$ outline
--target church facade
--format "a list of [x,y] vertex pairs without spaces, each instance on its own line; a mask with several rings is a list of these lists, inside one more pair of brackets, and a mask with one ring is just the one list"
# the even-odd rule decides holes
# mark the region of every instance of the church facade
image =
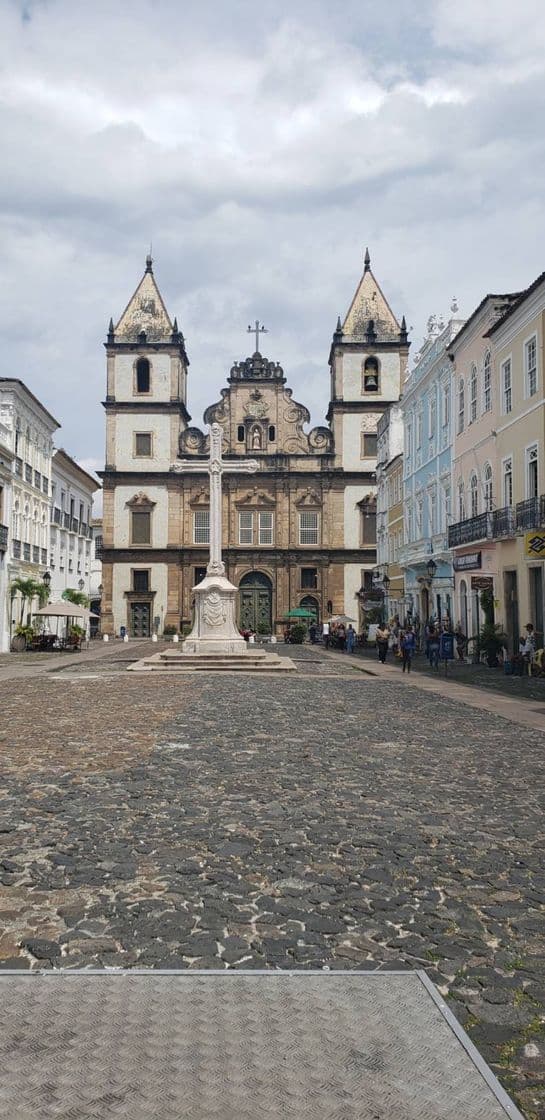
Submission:
[[[330,401],[326,424],[308,430],[310,415],[306,407],[294,400],[281,365],[256,351],[233,366],[218,400],[204,412],[205,429],[192,425],[188,409],[189,364],[183,334],[170,318],[157,285],[149,256],[143,277],[116,326],[111,320],[107,338],[106,461],[103,473],[102,633],[118,634],[122,627],[136,637],[175,628],[182,632],[191,626],[194,586],[203,578],[207,564],[210,519],[207,462],[209,443],[207,426],[216,421],[223,430],[223,455],[231,469],[223,478],[223,555],[227,576],[239,589],[239,626],[263,633],[281,633],[287,611],[301,607],[313,611],[318,620],[342,613],[359,621],[360,588],[369,588],[376,559],[375,535],[377,422],[388,405],[399,398],[408,358],[406,322],[398,323],[373,275],[366,252],[363,275],[343,323],[339,318],[329,352]],[[256,458],[260,468],[254,476],[235,471],[237,459]],[[203,461],[203,472],[183,472],[183,463]]]

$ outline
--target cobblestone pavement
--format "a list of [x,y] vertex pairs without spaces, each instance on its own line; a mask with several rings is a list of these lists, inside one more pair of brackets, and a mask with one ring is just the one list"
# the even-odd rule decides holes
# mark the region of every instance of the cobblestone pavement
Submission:
[[149,678],[123,672],[123,654],[0,684],[2,783],[0,794],[0,960],[9,968],[149,967],[154,968],[330,968],[423,967],[449,998],[450,1006],[528,1118],[545,1118],[545,966],[544,767],[545,736],[436,695],[370,676],[342,661],[307,647],[293,650],[300,671],[286,678],[218,675]]
[[[517,698],[545,702],[545,677],[506,676],[501,668],[491,669],[484,664],[474,665],[467,661],[461,662],[457,660],[448,663],[447,680]],[[417,654],[413,661],[412,672],[422,673],[429,677],[444,676],[444,665],[442,661],[438,671],[430,667],[429,663],[423,654]],[[361,656],[364,662],[371,661],[371,668],[378,660],[375,649],[356,650],[356,656]],[[389,653],[386,663],[398,665],[398,660]]]

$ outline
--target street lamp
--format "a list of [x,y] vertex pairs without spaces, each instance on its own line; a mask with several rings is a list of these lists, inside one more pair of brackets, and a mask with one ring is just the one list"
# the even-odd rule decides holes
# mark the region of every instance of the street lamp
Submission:
[[390,579],[387,574],[385,574],[382,580],[383,587],[386,594],[387,595],[391,583]]
[[49,595],[50,586],[51,582],[51,575],[49,571],[46,571],[42,577],[42,582],[45,587],[48,594]]
[[434,559],[429,559],[427,566],[427,572],[431,582],[434,578],[437,570],[437,566],[433,560]]

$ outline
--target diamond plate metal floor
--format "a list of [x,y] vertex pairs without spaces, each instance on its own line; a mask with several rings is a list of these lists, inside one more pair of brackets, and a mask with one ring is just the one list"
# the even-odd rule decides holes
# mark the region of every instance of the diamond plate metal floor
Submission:
[[113,1117],[162,1120],[273,1120],[498,1120],[522,1118],[423,973],[293,972],[85,972],[0,973],[0,1117],[4,1120],[102,1120]]

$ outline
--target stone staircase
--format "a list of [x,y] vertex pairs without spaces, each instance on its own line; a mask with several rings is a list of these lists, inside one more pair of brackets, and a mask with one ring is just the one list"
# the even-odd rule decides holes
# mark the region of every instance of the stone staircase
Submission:
[[296,666],[290,658],[249,647],[245,653],[237,654],[186,654],[176,651],[167,650],[134,662],[128,667],[128,671],[137,672],[185,673],[208,672],[222,672],[278,673],[296,671]]

